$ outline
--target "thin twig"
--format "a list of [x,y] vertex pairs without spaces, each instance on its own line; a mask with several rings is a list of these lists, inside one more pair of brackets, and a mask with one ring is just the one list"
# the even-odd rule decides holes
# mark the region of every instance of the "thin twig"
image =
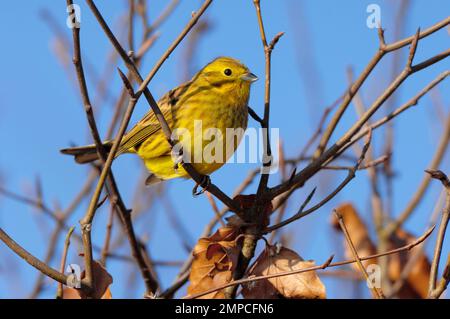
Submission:
[[[89,96],[85,78],[81,54],[80,35],[80,28],[79,21],[74,21],[76,22],[74,26],[72,26],[73,44],[74,51],[73,54],[73,63],[75,67],[81,95],[91,133],[94,140],[98,156],[101,158],[105,158],[105,153],[102,142],[98,130]],[[84,251],[85,275],[84,280],[88,286],[93,290],[95,289],[95,279],[93,276],[93,270],[92,265],[93,259],[91,237],[91,224],[94,217],[96,207],[101,190],[97,187],[94,197],[98,198],[95,202],[92,200],[89,208],[86,213],[85,217],[80,221]],[[67,4],[68,8],[73,8],[73,0],[67,0]],[[75,12],[69,12],[69,16],[72,15],[77,19]]]
[[[60,269],[60,273],[64,273],[67,256],[70,243],[70,238],[75,228],[76,227],[71,227],[68,232],[66,236],[65,241],[64,248],[61,260]],[[57,290],[56,298],[59,299],[63,299],[63,285],[62,283],[58,283]]]
[[103,247],[101,253],[101,260],[100,258],[101,264],[105,267],[106,267],[106,263],[109,253],[111,238],[112,231],[114,219],[114,208],[112,207],[110,211],[108,220],[106,228],[106,233],[104,242]]
[[362,130],[357,134],[330,159],[325,163],[327,163],[339,157],[350,147],[360,139],[369,133],[370,130],[374,130],[380,127],[386,123],[390,121],[410,108],[417,105],[421,98],[437,85],[445,79],[450,75],[450,71],[446,71],[440,74],[417,94],[390,114],[382,118],[366,128]]
[[[265,199],[266,195],[270,168],[272,164],[272,155],[270,143],[269,132],[270,105],[271,83],[271,54],[277,43],[284,33],[280,31],[268,44],[261,11],[260,0],[253,0],[260,32],[260,36],[263,46],[265,61],[265,84],[264,107],[264,115],[260,123],[263,130],[262,139],[263,150],[262,169],[254,206],[250,209],[246,210],[244,216],[242,216],[244,220],[253,224],[251,227],[247,227],[244,232],[244,238],[239,257],[238,265],[233,273],[233,279],[238,279],[243,276],[255,252],[257,242],[260,236],[259,234],[261,226],[264,223],[266,206],[269,201]],[[226,289],[224,293],[225,298],[235,298],[237,286]]]
[[129,6],[128,25],[128,44],[129,52],[133,54],[134,56],[134,26],[135,6],[135,0],[129,0]]
[[[387,237],[398,229],[405,223],[415,210],[423,198],[429,186],[431,181],[431,177],[429,174],[425,174],[417,190],[411,199],[408,203],[405,209],[400,213],[399,217],[388,225],[384,231]],[[449,146],[450,136],[450,115],[448,115],[446,121],[445,128],[434,155],[428,167],[431,169],[437,169],[444,157]],[[446,75],[450,74],[448,71]]]
[[[85,215],[80,222],[82,234],[84,250],[85,270],[85,278],[83,279],[92,290],[95,286],[92,270],[92,262],[93,258],[92,254],[91,229],[92,221],[95,215],[97,204],[105,182],[108,177],[109,189],[113,194],[111,202],[117,207],[128,235],[133,255],[136,259],[146,284],[147,290],[153,293],[158,289],[158,283],[153,277],[146,264],[138,245],[134,232],[129,213],[122,201],[113,176],[110,170],[111,165],[119,146],[121,140],[125,132],[137,99],[131,96],[131,98],[110,152],[107,157],[100,138],[98,132],[89,98],[81,60],[79,27],[73,27],[74,57],[74,63],[77,73],[81,92],[85,106],[88,122],[91,128],[91,133],[94,139],[98,156],[104,164],[95,190]],[[67,0],[68,6],[73,4],[72,0]]]
[[[143,79],[136,67],[135,63],[131,60],[110,29],[96,6],[92,0],[86,0],[88,5],[91,9],[108,38],[123,60],[126,66],[140,86],[135,93],[136,101],[143,94],[155,114],[167,141],[172,148],[176,142],[172,140],[171,131],[156,101],[147,86],[164,63],[198,21],[203,14],[212,2],[212,0],[205,0],[203,4],[198,11],[194,14],[189,22],[161,57],[149,73],[145,79]],[[222,190],[211,182],[208,187],[208,191],[213,194],[231,209],[236,212],[240,211],[232,199],[227,196]],[[191,164],[182,162],[181,165],[199,186],[203,183],[205,177],[196,172]]]
[[147,38],[152,32],[160,27],[173,12],[179,4],[180,0],[172,0],[167,6],[161,13],[157,19],[153,22],[153,24],[146,28],[145,27],[144,38]]
[[386,53],[397,50],[405,46],[425,37],[450,24],[450,16],[442,21],[427,29],[415,35],[388,45],[385,44],[383,31],[380,26],[378,34],[380,41],[379,48],[361,74],[351,87],[344,98],[335,115],[332,119],[327,128],[324,135],[322,137],[318,147],[313,157],[317,159],[322,155],[337,125],[351,101],[354,95],[361,87],[365,81]]
[[[334,214],[336,215],[339,225],[341,229],[344,234],[349,247],[350,247],[351,251],[360,271],[363,275],[367,282],[368,283],[372,282],[371,281],[367,272],[363,264],[362,263],[357,251],[352,241],[349,233],[343,219],[342,215],[336,210],[334,210]],[[378,288],[371,285],[369,287],[374,295],[378,299],[385,299],[383,292]]]
[[[391,297],[396,295],[403,287],[415,266],[416,266],[420,259],[421,258],[426,258],[424,254],[425,248],[426,250],[426,245],[431,242],[427,242],[421,246],[417,249],[411,255],[408,260],[404,266],[400,275],[397,280],[393,284],[390,292],[387,298],[391,298]],[[430,222],[429,220],[427,229],[432,225],[435,225],[437,222],[438,216],[444,200],[446,197],[445,191],[442,191],[436,204],[431,215]]]
[[215,213],[216,217],[223,228],[224,227],[226,226],[224,220],[223,222],[221,214],[216,204],[214,199],[211,194],[207,191],[206,190],[206,194],[209,202],[212,208],[214,213]]
[[[411,46],[408,62],[403,70],[398,76],[378,98],[373,103],[359,120],[334,144],[330,147],[319,157],[309,165],[299,172],[295,176],[289,183],[286,182],[271,188],[268,193],[270,198],[273,198],[286,191],[292,188],[296,188],[300,187],[320,170],[322,165],[337,155],[358,133],[365,124],[383,104],[407,78],[416,72],[437,62],[445,58],[450,54],[450,49],[444,52],[421,63],[416,65],[412,65],[412,61],[416,51],[417,43],[421,33],[417,32],[414,41]],[[449,71],[444,72],[448,73]]]
[[354,166],[348,169],[348,173],[346,178],[338,186],[335,190],[328,195],[321,201],[317,204],[311,208],[305,211],[303,210],[312,197],[315,191],[315,188],[312,193],[311,193],[295,215],[275,225],[267,227],[264,231],[265,234],[273,231],[277,229],[285,226],[293,222],[306,216],[315,211],[324,205],[341,191],[355,176],[357,171],[364,159],[366,153],[369,148],[371,140],[371,134],[370,132],[366,143],[363,148],[360,157],[357,162]]
[[[67,281],[67,276],[60,272],[52,268],[31,254],[16,242],[5,232],[0,227],[0,240],[5,243],[8,247],[29,264],[47,276],[65,285]],[[82,284],[82,289],[86,289],[86,286]]]
[[445,235],[450,218],[450,181],[448,177],[442,171],[431,169],[425,171],[430,174],[431,178],[439,180],[442,184],[445,189],[446,193],[446,203],[443,209],[434,252],[433,259],[431,266],[430,274],[429,289],[428,294],[429,298],[438,298],[443,292],[448,284],[449,274],[448,265],[444,272],[443,278],[443,282],[439,284],[439,288],[437,290],[437,281],[438,271],[442,250]]
[[[385,215],[383,201],[379,183],[378,173],[375,167],[369,167],[368,173],[371,189],[371,197],[372,215],[373,221],[378,238],[377,251],[385,251],[388,247],[388,238],[381,235],[385,222]],[[386,292],[390,292],[391,288],[391,284],[387,273],[388,269],[388,257],[381,257],[379,263],[381,270],[381,282],[382,286]],[[360,91],[359,91],[354,94],[354,104],[359,118],[363,115],[366,110]],[[367,161],[373,161],[375,151],[373,146],[367,151]],[[348,74],[350,82],[353,77],[351,69],[350,68]],[[371,123],[370,118],[363,127],[370,127]]]

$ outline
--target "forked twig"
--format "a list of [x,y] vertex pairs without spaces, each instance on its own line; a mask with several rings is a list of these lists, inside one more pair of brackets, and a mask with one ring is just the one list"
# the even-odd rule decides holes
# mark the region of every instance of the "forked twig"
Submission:
[[[342,215],[335,209],[334,212],[337,218],[340,227],[345,236],[346,240],[354,258],[356,261],[357,265],[367,282],[367,284],[371,282],[368,274],[363,264],[362,263],[360,258],[351,238],[343,219]],[[385,297],[381,289],[380,289],[376,287],[370,286],[370,288],[374,295],[379,299],[385,299]]]

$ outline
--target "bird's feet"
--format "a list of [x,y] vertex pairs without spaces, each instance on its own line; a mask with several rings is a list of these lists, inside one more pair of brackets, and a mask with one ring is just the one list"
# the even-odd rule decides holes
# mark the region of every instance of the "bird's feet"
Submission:
[[[211,184],[211,180],[209,176],[204,174],[200,183],[200,184],[198,183],[197,182],[192,191],[193,196],[195,197],[204,193],[208,188]],[[201,189],[199,192],[198,188],[200,185]]]
[[173,148],[171,152],[171,156],[174,164],[173,169],[174,167],[175,172],[177,172],[179,168],[180,164],[184,163],[183,162],[183,153],[181,149],[180,150],[176,150]]

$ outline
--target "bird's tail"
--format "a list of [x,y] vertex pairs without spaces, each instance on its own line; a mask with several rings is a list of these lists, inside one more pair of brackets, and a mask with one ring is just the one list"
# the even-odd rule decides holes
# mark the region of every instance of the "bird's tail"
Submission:
[[[70,148],[68,148],[60,150],[61,153],[74,156],[76,162],[82,164],[89,163],[98,159],[98,155],[97,153],[96,146],[93,144],[89,145]],[[112,146],[112,141],[108,141],[103,143],[104,148],[107,153],[109,152]]]

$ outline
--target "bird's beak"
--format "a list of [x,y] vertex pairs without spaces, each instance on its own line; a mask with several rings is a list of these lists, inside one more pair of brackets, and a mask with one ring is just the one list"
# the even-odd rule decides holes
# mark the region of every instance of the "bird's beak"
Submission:
[[248,73],[244,73],[241,77],[242,80],[247,81],[251,83],[257,81],[258,79],[258,77],[252,73],[250,72],[246,72]]

